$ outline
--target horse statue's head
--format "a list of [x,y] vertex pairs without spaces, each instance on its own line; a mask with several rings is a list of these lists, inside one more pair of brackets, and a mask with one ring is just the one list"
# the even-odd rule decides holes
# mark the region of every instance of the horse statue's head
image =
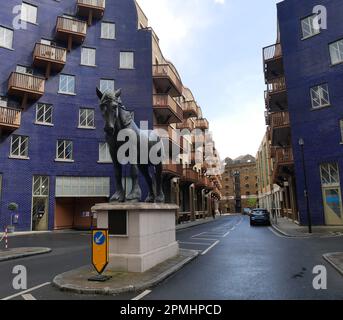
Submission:
[[96,89],[97,95],[100,100],[100,108],[103,118],[105,122],[105,132],[115,131],[117,119],[120,121],[120,127],[128,127],[131,123],[133,119],[133,114],[125,109],[122,104],[121,97],[120,99],[121,93],[121,89],[114,91],[105,91],[103,94],[97,87]]

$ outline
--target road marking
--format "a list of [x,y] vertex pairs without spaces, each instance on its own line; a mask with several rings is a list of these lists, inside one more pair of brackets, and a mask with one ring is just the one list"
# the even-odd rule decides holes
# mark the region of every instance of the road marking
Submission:
[[43,287],[51,284],[51,282],[48,282],[44,283],[35,287],[31,288],[13,295],[6,297],[0,300],[9,300],[19,296],[21,296],[25,294],[33,291]]
[[203,243],[189,242],[181,242],[179,241],[180,244],[193,245],[202,245],[207,246],[211,244],[209,243]]
[[213,242],[218,241],[218,239],[204,238],[196,238],[196,240],[200,240],[211,241],[215,241]]
[[22,297],[24,300],[38,300],[34,297],[32,296],[34,295],[28,294],[23,294]]
[[205,255],[206,254],[221,241],[217,240],[216,242],[211,245],[211,246],[201,253],[201,255]]
[[149,290],[145,290],[145,291],[141,293],[141,294],[132,299],[133,300],[140,300],[151,293],[153,291]]
[[207,232],[204,232],[197,234],[191,237],[192,238],[193,238],[197,237],[206,233]]
[[223,235],[223,237],[227,237],[231,232],[230,229],[228,232]]
[[232,231],[236,229],[235,225],[234,227],[233,227],[229,230]]

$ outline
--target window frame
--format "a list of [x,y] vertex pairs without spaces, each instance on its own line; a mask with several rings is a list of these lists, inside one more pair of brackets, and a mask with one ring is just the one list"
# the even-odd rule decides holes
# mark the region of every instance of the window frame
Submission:
[[[58,139],[56,143],[56,155],[55,162],[74,162],[74,145],[72,140],[60,139]],[[71,158],[69,159],[65,157],[66,153],[67,145],[67,143],[70,143],[71,147]],[[64,157],[63,158],[59,158],[59,151],[60,143],[63,143],[64,145],[64,149],[63,153]]]
[[339,50],[340,54],[340,55],[342,58],[340,61],[333,63],[331,51],[331,46],[335,44],[337,44],[341,42],[343,47],[343,38],[342,38],[338,40],[330,43],[328,44],[329,50],[330,60],[331,66],[334,66],[339,65],[343,63],[343,49],[342,52],[340,51]]
[[104,81],[109,82],[113,82],[113,92],[115,89],[115,80],[113,79],[107,79],[101,78],[103,79],[100,79],[99,87],[101,92],[103,93],[108,90],[109,90],[107,85],[107,89],[105,90],[102,89],[101,83]]
[[[64,74],[60,74],[59,79],[59,85],[58,92],[59,94],[70,95],[76,95],[76,76],[74,75]],[[74,92],[66,92],[61,90],[61,85],[62,77],[64,77],[73,78],[74,82]]]
[[[135,68],[135,52],[133,51],[120,51],[119,58],[119,69],[122,70],[134,70]],[[131,54],[133,59],[132,60],[132,67],[126,66],[128,65],[122,66],[122,55],[124,54]]]
[[[10,50],[14,50],[13,48],[14,34],[14,30],[10,28],[6,27],[2,25],[0,25],[0,29],[4,30],[3,33],[4,38],[2,39],[5,41],[1,42],[0,40],[0,47],[3,48]],[[6,46],[6,42],[5,40],[7,39],[6,34],[6,32],[10,32],[11,36],[10,46]],[[0,39],[1,41],[1,37]]]
[[[79,115],[78,128],[81,129],[87,129],[92,130],[96,129],[95,122],[95,109],[90,108],[86,108],[82,107],[83,108],[79,108]],[[93,124],[93,126],[87,125],[82,125],[81,122],[81,116],[83,111],[87,112],[86,113],[86,117],[85,118],[87,123],[88,121],[88,113],[91,112],[93,116],[92,120]]]
[[[53,121],[53,106],[52,104],[42,103],[38,103],[37,102],[36,107],[35,124],[39,125],[50,126],[54,126]],[[43,118],[44,121],[39,121],[38,118],[38,111],[39,107],[44,107]],[[51,113],[51,117],[50,115],[51,121],[52,122],[47,122],[46,119],[46,115],[47,111],[50,111]],[[47,106],[49,109],[50,110],[46,110]]]
[[[107,142],[99,142],[99,150],[98,161],[96,161],[100,164],[109,164],[113,163],[109,150],[109,146]],[[105,153],[107,156],[107,152],[109,157],[108,159],[101,157],[101,151],[103,146],[105,146]]]
[[[330,92],[328,83],[326,82],[327,83],[323,83],[310,87],[310,92],[311,106],[311,110],[318,110],[323,108],[330,107],[331,105]],[[313,92],[317,92],[315,93],[318,94],[318,91],[314,91],[314,88],[324,87],[322,86],[326,86],[327,90],[328,99],[328,103],[326,104],[320,105],[316,107],[317,106],[314,106]],[[322,100],[322,97],[320,97],[320,100]]]
[[[82,47],[81,50],[81,60],[80,64],[83,66],[94,67],[98,66],[96,64],[96,48],[88,47]],[[86,56],[85,52],[92,52],[94,53],[94,58],[93,56],[91,60],[90,58],[90,55],[87,53],[87,55]],[[87,57],[87,61],[83,61],[85,60],[85,56]],[[89,62],[94,62],[94,64],[92,63]],[[89,61],[92,60],[94,61]]]
[[[101,23],[100,32],[100,39],[107,40],[116,40],[116,23],[112,22],[104,21]],[[110,25],[114,27],[113,34],[113,38],[112,38],[108,36],[106,38],[105,33],[103,27],[105,25]],[[106,30],[105,30],[108,35],[110,34],[109,29],[108,27]]]
[[[16,159],[28,160],[29,158],[29,138],[28,136],[18,135],[13,135],[11,136],[10,149],[10,154],[9,158]],[[19,155],[13,153],[13,148],[14,138],[19,138],[19,148],[18,146]],[[26,149],[25,155],[22,155],[21,156],[24,143],[25,143]]]
[[[37,23],[38,19],[38,6],[27,2],[23,1],[21,6],[20,19],[20,20],[25,22],[28,23],[36,25],[39,23]],[[28,13],[32,13],[31,9],[34,8],[35,8],[35,21],[28,20],[24,19],[23,14],[24,10],[23,9],[23,5],[25,5],[30,8],[28,11]],[[26,18],[28,18],[27,16]]]
[[[300,21],[301,27],[301,32],[302,36],[301,40],[306,40],[315,36],[321,34],[321,28],[319,28],[319,31],[315,33],[313,33],[309,35],[305,36],[304,33],[303,23],[304,21],[312,18],[315,18],[318,15],[315,13],[310,15],[309,15],[303,18],[302,17]],[[317,30],[313,28],[313,26],[312,24],[311,30]],[[312,20],[311,22],[313,23],[313,19]]]

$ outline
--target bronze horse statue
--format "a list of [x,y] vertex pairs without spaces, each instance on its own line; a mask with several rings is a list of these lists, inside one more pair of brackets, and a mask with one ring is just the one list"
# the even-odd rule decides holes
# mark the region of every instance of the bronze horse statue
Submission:
[[[165,203],[165,197],[162,189],[163,145],[160,137],[152,131],[144,131],[139,128],[134,121],[134,114],[126,109],[121,100],[121,90],[111,91],[107,91],[103,93],[97,88],[96,90],[98,98],[100,99],[100,108],[105,124],[104,130],[106,135],[106,141],[109,147],[110,154],[113,162],[115,173],[115,193],[110,200],[112,202],[140,202],[142,195],[138,177],[140,171],[143,176],[148,186],[149,192],[145,202],[155,203]],[[121,132],[125,129],[135,136],[130,143],[135,152],[137,161],[130,163],[131,171],[130,176],[132,180],[132,189],[127,197],[122,182],[122,176],[123,162],[118,152],[123,145],[128,142],[118,138]],[[161,160],[152,162],[149,156],[152,148],[159,151],[157,153]],[[141,163],[141,151],[148,152],[147,163]],[[141,141],[143,145],[147,146],[148,150],[141,150]],[[154,171],[153,176],[150,175],[149,168],[153,167]]]

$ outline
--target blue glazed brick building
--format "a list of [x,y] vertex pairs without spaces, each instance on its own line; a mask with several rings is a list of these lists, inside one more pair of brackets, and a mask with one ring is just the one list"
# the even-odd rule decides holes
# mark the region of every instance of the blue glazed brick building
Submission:
[[[107,201],[113,193],[113,169],[103,130],[104,125],[98,105],[95,88],[99,87],[103,91],[122,87],[122,99],[126,107],[135,112],[135,122],[148,121],[150,128],[163,129],[167,132],[166,142],[185,150],[192,157],[183,161],[181,154],[177,156],[181,163],[165,164],[163,184],[168,202],[177,203],[180,207],[176,221],[200,218],[210,214],[220,197],[221,179],[219,174],[207,175],[207,165],[195,163],[196,150],[191,136],[181,137],[175,134],[177,128],[207,130],[209,125],[190,90],[183,86],[180,75],[172,63],[165,59],[159,47],[158,37],[149,26],[146,16],[134,0],[75,0],[71,1],[37,0],[10,0],[3,3],[0,10],[0,121],[0,230],[11,224],[14,214],[19,214],[16,231],[31,230],[35,231],[74,228],[89,228],[93,222],[89,211],[95,203]],[[217,164],[220,159],[213,142],[209,142]],[[9,212],[8,205],[13,202],[19,205],[18,212]],[[143,200],[147,194],[143,180]],[[131,182],[127,177],[127,189]]]
[[[277,43],[274,48],[273,54],[268,57],[266,65],[267,83],[269,87],[269,95],[274,99],[272,104],[275,108],[269,108],[272,118],[275,111],[279,113],[278,121],[272,121],[272,131],[276,137],[275,142],[282,154],[286,154],[287,146],[284,142],[289,138],[290,146],[289,158],[293,164],[294,171],[289,170],[289,174],[293,174],[296,185],[295,192],[297,200],[298,213],[294,217],[305,226],[308,222],[306,206],[305,187],[305,177],[303,168],[302,153],[303,149],[312,224],[318,225],[343,225],[343,218],[341,181],[343,181],[343,93],[343,3],[339,0],[329,0],[318,2],[314,0],[299,1],[295,0],[287,0],[277,4],[279,32]],[[284,159],[276,157],[276,162]]]

